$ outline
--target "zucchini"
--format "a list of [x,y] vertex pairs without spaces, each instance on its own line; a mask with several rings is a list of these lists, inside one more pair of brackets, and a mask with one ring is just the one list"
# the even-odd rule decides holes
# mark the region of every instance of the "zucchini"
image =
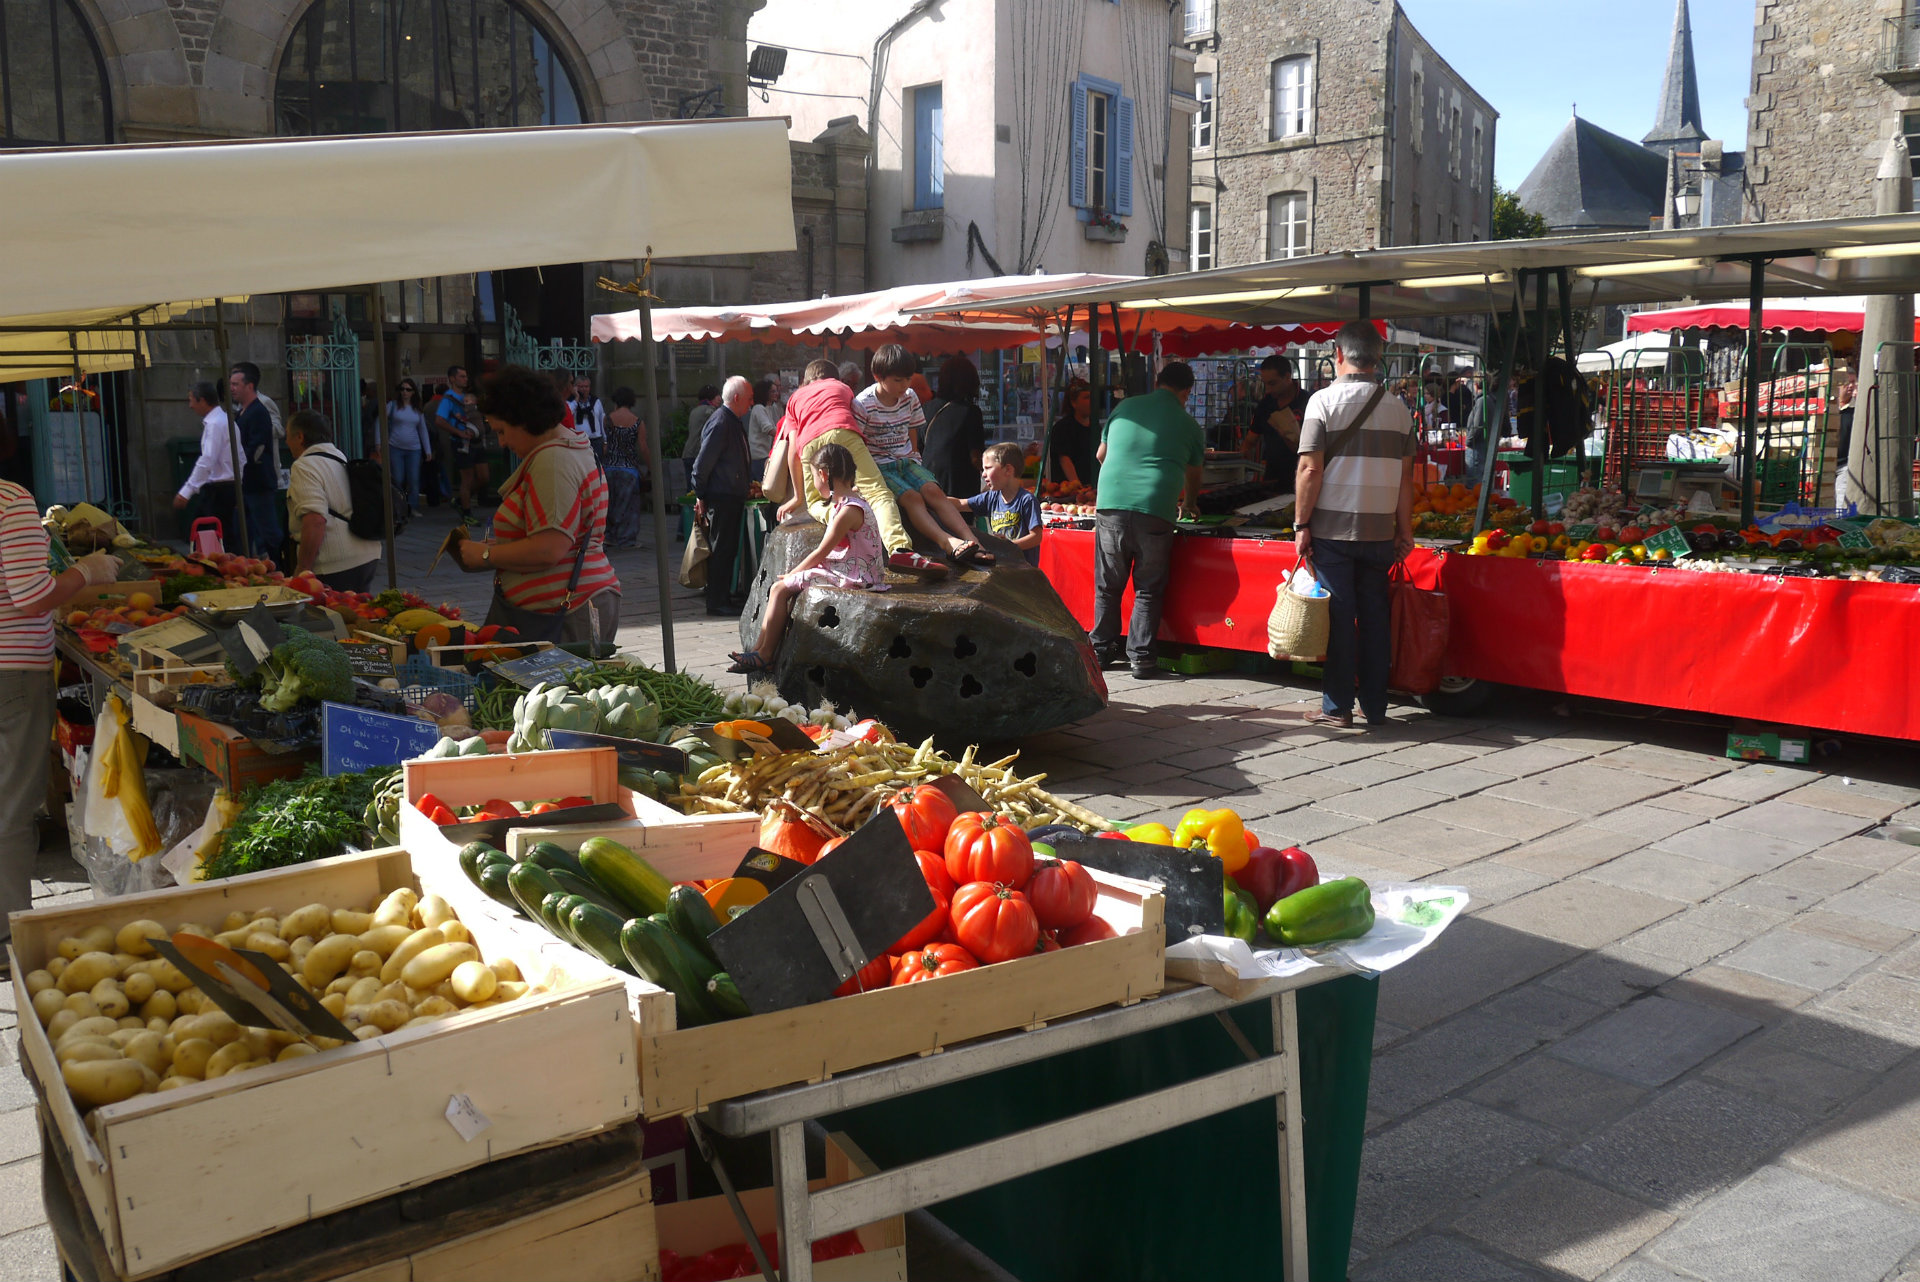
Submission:
[[536,921],[541,920],[540,907],[547,894],[564,893],[564,889],[544,868],[523,862],[511,867],[508,872],[508,887],[525,914]]
[[633,915],[625,909],[624,905],[582,872],[559,868],[547,869],[550,876],[565,893],[580,896],[591,902],[598,903],[624,920]]
[[480,887],[489,897],[517,912],[521,911],[518,901],[512,893],[509,884],[509,864],[489,863],[481,868],[477,880]]
[[473,841],[462,847],[457,856],[460,866],[465,874],[477,885],[479,869],[485,855],[501,853],[490,844],[482,841]]
[[608,839],[595,837],[585,840],[578,853],[579,862],[592,879],[635,916],[644,916],[664,910],[671,883],[643,860],[624,847]]
[[585,873],[575,855],[549,840],[536,843],[528,849],[522,858],[522,862],[530,863],[551,871],[565,870],[582,877]]
[[540,918],[550,932],[565,942],[575,943],[563,925],[562,906],[569,897],[560,891],[545,895],[540,906]]
[[692,950],[681,943],[669,928],[657,922],[637,918],[626,923],[619,935],[619,942],[633,969],[676,997],[676,1015],[679,1026],[688,1027],[717,1021],[714,1010],[708,1001],[705,986],[707,975],[694,966]]
[[744,1017],[752,1013],[739,992],[738,988],[727,972],[721,971],[710,977],[707,982],[707,990],[710,1002],[718,1014],[725,1018]]
[[567,917],[568,928],[583,948],[611,966],[630,973],[633,969],[621,947],[622,921],[617,915],[591,902],[577,905],[570,910]]
[[676,885],[667,896],[667,913],[669,924],[677,934],[717,967],[722,965],[708,941],[708,936],[720,928],[721,923],[702,894],[691,885]]

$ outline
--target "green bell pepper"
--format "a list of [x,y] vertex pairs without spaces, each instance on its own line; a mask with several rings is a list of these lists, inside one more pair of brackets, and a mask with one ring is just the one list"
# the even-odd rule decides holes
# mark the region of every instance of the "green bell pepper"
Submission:
[[1260,922],[1257,904],[1252,895],[1237,885],[1231,877],[1224,877],[1223,906],[1226,933],[1251,945],[1255,942]]
[[1348,877],[1310,887],[1278,901],[1269,910],[1264,921],[1267,934],[1285,946],[1300,947],[1361,937],[1372,928],[1375,918],[1368,884],[1363,879]]

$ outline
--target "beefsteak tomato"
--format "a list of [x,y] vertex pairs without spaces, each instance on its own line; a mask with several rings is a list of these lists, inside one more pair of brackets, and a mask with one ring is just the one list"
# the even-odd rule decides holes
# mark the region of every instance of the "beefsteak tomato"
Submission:
[[942,851],[948,833],[957,815],[956,807],[943,791],[929,784],[921,784],[902,789],[890,802],[890,807],[901,822],[911,846],[917,851],[923,850]]
[[1078,926],[1060,932],[1060,941],[1065,946],[1074,946],[1117,937],[1117,933],[1112,925],[1103,918],[1096,915],[1089,917]]
[[1032,905],[1022,892],[1001,884],[977,881],[961,886],[955,893],[950,910],[955,936],[959,943],[982,962],[991,964],[1030,955],[1034,952],[1040,936],[1040,925]]
[[999,883],[1016,890],[1024,889],[1031,877],[1034,863],[1032,846],[1025,832],[1010,815],[981,812],[969,812],[956,817],[947,835],[944,851],[948,872],[957,886],[974,882]]
[[854,975],[834,990],[834,996],[843,996],[871,991],[890,986],[894,969],[894,957],[883,954],[874,958]]
[[1038,863],[1025,892],[1043,929],[1058,930],[1076,926],[1092,915],[1097,899],[1097,888],[1092,877],[1080,863],[1070,860],[1043,860]]
[[965,948],[957,944],[935,943],[901,957],[892,982],[894,986],[936,978],[977,967],[979,963]]

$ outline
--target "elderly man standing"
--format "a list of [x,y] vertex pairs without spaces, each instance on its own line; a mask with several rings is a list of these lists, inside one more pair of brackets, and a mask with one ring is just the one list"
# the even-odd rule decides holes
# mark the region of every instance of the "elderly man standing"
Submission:
[[1170,574],[1175,524],[1182,506],[1198,496],[1204,452],[1203,430],[1185,408],[1196,380],[1190,364],[1173,360],[1160,371],[1154,393],[1124,399],[1109,415],[1096,456],[1101,465],[1096,532],[1095,622],[1090,644],[1102,668],[1121,661],[1120,611],[1129,576],[1133,581],[1135,600],[1124,644],[1124,657],[1136,679],[1159,676],[1152,646],[1160,623],[1163,593]]
[[718,617],[738,617],[741,608],[732,603],[732,589],[742,532],[744,507],[753,481],[746,421],[753,408],[754,390],[746,378],[734,375],[725,382],[718,407],[705,420],[691,471],[691,484],[696,497],[696,514],[708,521],[713,543],[707,567],[707,615]]
[[1343,324],[1336,337],[1335,382],[1312,395],[1302,428],[1296,487],[1296,546],[1330,595],[1330,634],[1325,662],[1322,709],[1310,722],[1350,729],[1355,696],[1369,727],[1385,724],[1391,652],[1388,576],[1390,569],[1412,549],[1413,461],[1419,438],[1409,409],[1396,397],[1388,396],[1376,373],[1383,351],[1381,336],[1369,321]]

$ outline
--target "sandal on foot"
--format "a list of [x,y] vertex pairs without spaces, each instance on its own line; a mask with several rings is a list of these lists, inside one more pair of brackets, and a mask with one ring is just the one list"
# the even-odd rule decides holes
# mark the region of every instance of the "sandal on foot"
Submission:
[[969,543],[953,553],[954,560],[959,563],[989,570],[996,564],[996,556],[977,543]]
[[728,671],[732,673],[749,675],[767,671],[769,666],[757,651],[730,652],[731,664]]
[[1320,711],[1305,718],[1305,724],[1329,728],[1348,729],[1353,728],[1353,720],[1351,715],[1341,716]]

